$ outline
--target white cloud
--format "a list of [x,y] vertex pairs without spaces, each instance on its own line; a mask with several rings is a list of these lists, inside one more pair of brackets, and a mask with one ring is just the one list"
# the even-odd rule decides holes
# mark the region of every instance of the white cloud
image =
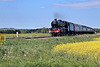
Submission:
[[46,8],[44,7],[39,7],[42,8]]
[[93,1],[83,2],[72,3],[62,4],[55,4],[54,3],[55,7],[65,7],[78,8],[100,8],[100,0],[91,0]]
[[17,1],[15,0],[0,0],[1,1]]

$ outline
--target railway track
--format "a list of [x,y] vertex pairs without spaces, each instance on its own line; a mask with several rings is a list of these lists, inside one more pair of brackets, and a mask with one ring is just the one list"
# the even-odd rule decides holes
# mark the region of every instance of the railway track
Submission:
[[38,37],[34,37],[34,39],[40,39],[51,38],[51,36],[42,36]]

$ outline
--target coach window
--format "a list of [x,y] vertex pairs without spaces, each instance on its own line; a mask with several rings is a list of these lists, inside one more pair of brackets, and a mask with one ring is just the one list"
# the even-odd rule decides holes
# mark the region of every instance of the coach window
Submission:
[[70,30],[73,31],[74,29],[73,28],[73,24],[70,24]]
[[80,26],[80,31],[82,31],[82,26]]
[[75,25],[75,31],[77,31],[77,25]]
[[77,30],[79,31],[79,27],[80,28],[78,24],[77,26]]
[[83,31],[86,31],[86,27],[83,27]]
[[88,31],[90,31],[90,28],[88,28]]
[[77,25],[75,25],[75,31],[78,31],[79,30],[79,26]]

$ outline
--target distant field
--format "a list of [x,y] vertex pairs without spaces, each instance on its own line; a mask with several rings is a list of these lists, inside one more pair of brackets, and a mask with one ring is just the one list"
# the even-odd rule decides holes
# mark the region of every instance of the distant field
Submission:
[[[100,49],[99,51],[100,47],[99,43],[100,41],[100,34],[92,34],[86,35],[87,34],[83,35],[69,36],[64,36],[60,38],[54,38],[42,39],[38,39],[34,40],[34,39],[29,40],[23,39],[7,39],[7,43],[4,45],[0,45],[0,67],[67,67],[65,66],[70,67],[100,67]],[[30,34],[26,34],[27,36]],[[49,34],[44,34],[47,35]],[[82,50],[81,48],[82,46]]]
[[[31,33],[27,34],[19,34],[19,37],[28,37],[41,36],[48,36],[50,34],[48,33]],[[7,38],[17,37],[16,34],[6,34]]]

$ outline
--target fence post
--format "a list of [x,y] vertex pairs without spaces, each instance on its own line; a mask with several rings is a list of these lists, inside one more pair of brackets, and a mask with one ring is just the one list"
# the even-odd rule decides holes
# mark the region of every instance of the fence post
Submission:
[[17,31],[16,34],[18,38],[19,36],[18,32]]
[[4,44],[6,44],[6,34],[4,34]]
[[[6,44],[6,34],[0,34],[0,43]],[[3,38],[2,39],[2,37],[3,37]]]

